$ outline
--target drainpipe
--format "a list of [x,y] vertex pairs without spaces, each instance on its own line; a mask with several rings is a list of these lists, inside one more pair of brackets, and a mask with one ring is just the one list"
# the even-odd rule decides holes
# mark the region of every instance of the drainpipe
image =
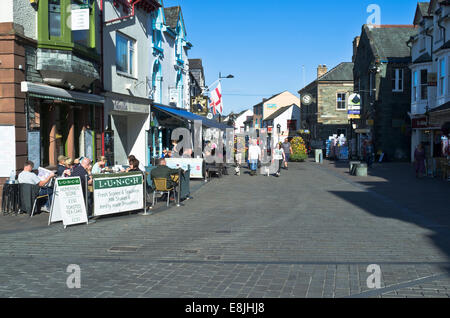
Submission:
[[117,18],[107,21],[103,22],[106,24],[121,20],[129,18],[134,16],[135,14],[135,5],[142,1],[143,0],[135,0],[132,4],[132,13],[126,16]]

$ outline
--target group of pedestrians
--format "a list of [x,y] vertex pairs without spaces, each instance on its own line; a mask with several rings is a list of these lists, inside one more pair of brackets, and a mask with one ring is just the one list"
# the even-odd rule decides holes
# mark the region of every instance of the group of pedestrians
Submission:
[[[283,142],[278,142],[272,152],[272,163],[278,168],[274,176],[279,178],[284,164],[284,169],[288,170],[288,163],[292,152],[292,147],[287,137]],[[258,162],[262,161],[262,153],[261,149],[258,145],[256,139],[253,139],[248,149],[248,157],[250,169],[250,175],[255,177],[258,166]]]

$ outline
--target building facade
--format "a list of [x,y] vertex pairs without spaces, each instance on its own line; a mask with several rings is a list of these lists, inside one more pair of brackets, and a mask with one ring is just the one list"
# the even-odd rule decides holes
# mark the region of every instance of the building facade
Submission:
[[309,136],[311,144],[315,147],[320,148],[324,147],[325,143],[329,136],[343,134],[347,137],[350,131],[348,116],[348,98],[353,92],[353,63],[349,62],[344,62],[329,70],[326,65],[319,65],[317,69],[317,79],[312,82],[298,92],[302,97],[308,95],[309,99],[309,103],[302,102],[301,111],[301,128],[310,132]]
[[274,142],[279,142],[284,141],[284,139],[296,136],[298,131],[300,128],[300,122],[301,114],[300,107],[294,104],[289,106],[282,107],[267,117],[264,121],[264,127],[268,127],[268,131],[272,136],[276,135],[279,139]]
[[383,160],[396,161],[405,161],[410,159],[410,145],[411,139],[409,114],[411,107],[411,72],[409,68],[411,61],[411,49],[407,44],[408,40],[417,34],[417,29],[411,25],[363,25],[358,46],[355,51],[353,75],[354,79],[354,90],[361,95],[361,114],[359,119],[353,120],[353,131],[352,136],[355,146],[352,151],[356,150],[357,155],[362,157],[364,153],[363,145],[365,140],[369,139],[373,141],[376,154],[384,154]]

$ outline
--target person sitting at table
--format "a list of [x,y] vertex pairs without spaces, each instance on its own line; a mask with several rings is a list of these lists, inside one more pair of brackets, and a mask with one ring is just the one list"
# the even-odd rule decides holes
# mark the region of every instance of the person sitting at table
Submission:
[[[141,171],[145,171],[145,166],[143,164],[138,161],[139,163],[139,168]],[[128,158],[129,165],[131,165],[130,162],[130,160],[134,159],[137,160],[137,158],[133,155],[129,155]]]
[[162,159],[156,159],[156,163],[157,167],[152,170],[150,175],[152,180],[156,178],[166,178],[167,182],[167,188],[175,187],[177,184],[176,182],[172,180],[172,176],[178,175],[180,171],[181,168],[176,169],[172,169],[166,166],[166,162],[164,158],[160,158]]
[[61,155],[59,156],[58,157],[57,171],[56,176],[58,177],[62,177],[64,173],[64,172],[67,168],[66,169],[65,161],[69,158],[63,155]]
[[130,167],[126,169],[126,172],[133,172],[138,171],[136,172],[141,172],[141,170],[139,168],[139,160],[135,159],[132,159],[129,161]]
[[18,176],[18,183],[38,185],[41,188],[38,195],[40,196],[44,195],[48,195],[48,199],[45,203],[41,210],[48,212],[50,211],[51,201],[52,201],[53,189],[49,187],[46,187],[47,183],[56,175],[54,173],[50,173],[43,181],[34,173],[32,171],[34,167],[34,162],[27,160],[24,165],[24,169]]
[[[92,185],[93,181],[93,180],[88,171],[90,166],[91,166],[91,160],[88,158],[83,158],[79,165],[73,168],[71,175],[71,177],[80,177],[81,185],[83,193],[84,199],[87,200],[88,204],[88,210],[91,211],[92,201],[92,197],[90,192],[86,193],[86,188],[85,184]],[[90,214],[92,213],[88,212],[90,216]]]
[[107,163],[107,160],[105,156],[101,156],[97,162],[94,165],[92,169],[92,174],[100,174],[105,167]]
[[73,162],[72,158],[67,158],[65,162],[64,161],[66,169],[63,173],[63,177],[70,177],[73,167]]

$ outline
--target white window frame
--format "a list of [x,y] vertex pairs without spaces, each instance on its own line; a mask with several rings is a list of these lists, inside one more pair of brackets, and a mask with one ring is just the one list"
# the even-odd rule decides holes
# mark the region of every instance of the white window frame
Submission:
[[[344,111],[347,110],[347,100],[346,102],[347,97],[347,93],[345,92],[337,92],[336,95],[336,110],[340,111]],[[339,100],[339,95],[344,95],[344,99],[340,101]],[[344,108],[339,108],[339,104],[342,103],[344,103]]]
[[[395,82],[394,88],[391,90],[394,92],[403,92],[404,86],[404,69],[402,68],[395,68],[393,69],[394,73],[394,79],[393,79]],[[400,72],[401,70],[401,86],[400,83],[400,75],[399,77]]]
[[[136,78],[137,76],[137,63],[136,44],[136,40],[135,40],[124,34],[120,32],[116,32],[116,36],[119,36],[127,40],[127,71],[121,71],[117,70],[116,69],[117,73],[129,76]],[[132,58],[130,58],[130,53],[132,53]]]

